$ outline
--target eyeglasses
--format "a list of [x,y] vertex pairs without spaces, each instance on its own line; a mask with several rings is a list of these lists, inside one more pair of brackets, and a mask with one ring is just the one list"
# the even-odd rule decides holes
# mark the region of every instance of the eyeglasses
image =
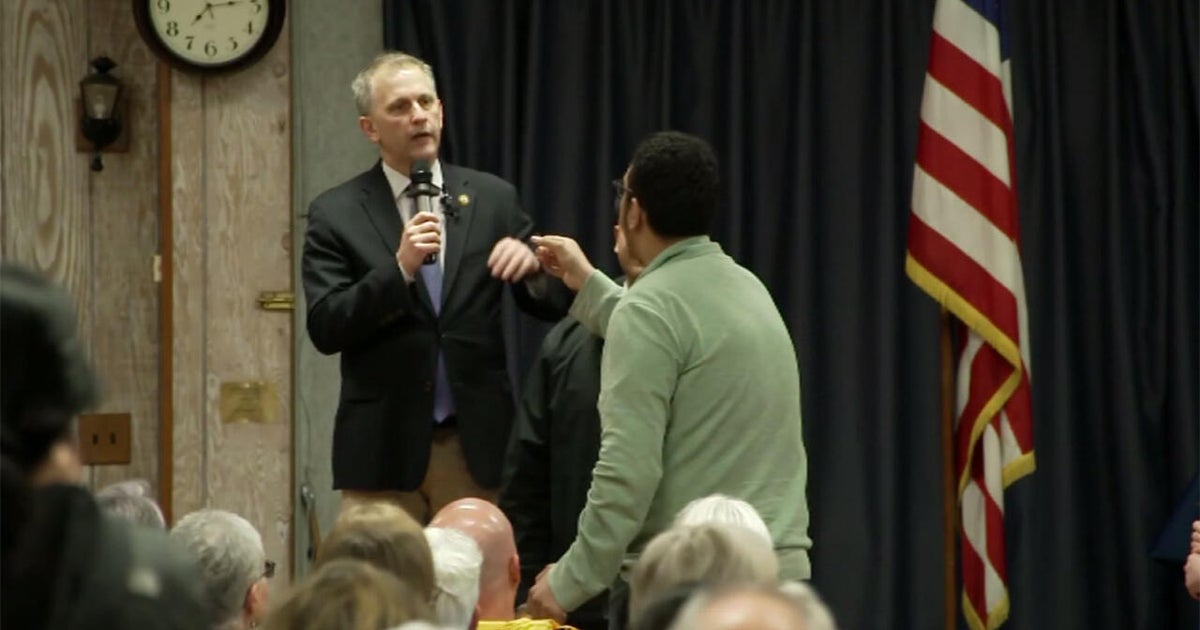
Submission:
[[275,573],[276,565],[274,561],[267,559],[264,563],[264,571],[262,575],[263,578],[272,579]]
[[633,196],[634,194],[632,190],[625,186],[621,179],[614,179],[611,183],[615,191],[614,206],[615,212],[619,217],[622,199],[626,195]]

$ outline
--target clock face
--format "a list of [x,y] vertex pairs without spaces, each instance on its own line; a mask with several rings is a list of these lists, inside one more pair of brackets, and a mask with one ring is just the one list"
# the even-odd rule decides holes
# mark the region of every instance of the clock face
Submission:
[[266,32],[272,3],[267,0],[146,0],[151,27],[164,46],[172,53],[182,59],[200,66],[221,66],[235,61],[250,53]]

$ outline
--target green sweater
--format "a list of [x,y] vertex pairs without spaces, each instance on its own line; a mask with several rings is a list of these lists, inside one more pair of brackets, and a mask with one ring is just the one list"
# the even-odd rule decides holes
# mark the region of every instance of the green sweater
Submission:
[[748,501],[759,511],[771,531],[785,580],[810,578],[806,485],[807,461],[802,437],[798,367],[792,342],[769,292],[752,273],[738,265],[707,237],[694,237],[675,243],[657,255],[627,292],[597,270],[584,282],[570,313],[596,334],[605,337],[598,407],[601,419],[601,447],[576,539],[548,576],[556,600],[569,612],[609,586],[623,566],[628,569],[648,540],[671,525],[676,513],[691,500],[718,492]]

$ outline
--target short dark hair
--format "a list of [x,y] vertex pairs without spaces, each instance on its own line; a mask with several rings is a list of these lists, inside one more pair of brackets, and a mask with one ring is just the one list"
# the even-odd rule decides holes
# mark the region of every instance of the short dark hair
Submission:
[[644,209],[650,226],[657,234],[666,237],[684,237],[708,234],[716,214],[718,177],[716,157],[710,145],[701,138],[676,131],[657,132],[643,140],[636,149],[630,164],[628,187]]

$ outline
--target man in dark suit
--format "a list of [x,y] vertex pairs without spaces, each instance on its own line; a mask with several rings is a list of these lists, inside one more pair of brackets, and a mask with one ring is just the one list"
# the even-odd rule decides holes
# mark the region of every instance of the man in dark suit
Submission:
[[[543,280],[538,261],[525,243],[533,224],[521,208],[514,187],[496,176],[436,161],[444,116],[431,68],[421,60],[400,52],[378,56],[353,82],[361,131],[379,147],[381,159],[373,168],[317,197],[311,204],[302,263],[309,335],[319,352],[341,354],[342,383],[333,439],[334,488],[343,490],[343,508],[363,500],[389,500],[402,506],[422,523],[452,500],[472,495],[494,501],[514,409],[501,326],[502,289],[510,282],[519,307],[549,320],[565,311],[569,296],[558,309],[541,302],[530,293],[553,294],[552,286],[536,290],[534,280]],[[412,164],[419,159],[432,163],[433,184],[443,191],[433,211],[418,212],[407,192]],[[437,262],[424,264],[433,253]]]
[[[565,553],[577,535],[577,523],[586,501],[600,445],[600,421],[597,403],[600,387],[600,369],[604,340],[594,335],[575,319],[566,317],[547,333],[539,354],[527,375],[506,457],[499,502],[512,525],[521,565],[520,602],[543,568]],[[583,630],[592,630],[609,627],[605,615],[606,598],[602,595],[571,613],[567,623]]]

